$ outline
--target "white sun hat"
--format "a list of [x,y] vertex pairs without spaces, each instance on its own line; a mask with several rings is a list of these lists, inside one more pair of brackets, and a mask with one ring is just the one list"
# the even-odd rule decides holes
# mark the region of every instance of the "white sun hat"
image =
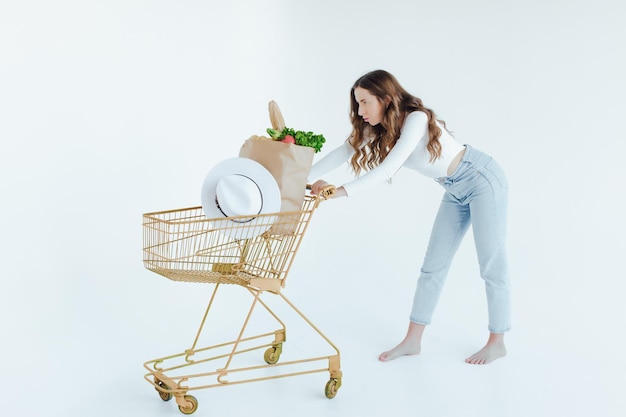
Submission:
[[213,167],[206,176],[202,187],[201,196],[202,207],[206,217],[215,221],[215,226],[224,234],[237,239],[251,238],[262,233],[270,227],[273,222],[267,217],[257,217],[260,215],[279,212],[281,204],[280,190],[276,181],[270,172],[258,162],[248,158],[237,157],[224,160]]

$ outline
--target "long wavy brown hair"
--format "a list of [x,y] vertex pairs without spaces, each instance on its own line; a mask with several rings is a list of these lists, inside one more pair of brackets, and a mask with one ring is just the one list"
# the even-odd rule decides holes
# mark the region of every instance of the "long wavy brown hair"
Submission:
[[[355,151],[350,163],[356,175],[360,174],[361,170],[370,170],[378,165],[384,160],[400,137],[402,127],[407,115],[415,111],[421,111],[427,114],[429,138],[427,148],[430,154],[430,162],[434,161],[441,156],[441,145],[439,141],[441,130],[436,122],[438,121],[446,128],[444,121],[437,119],[434,111],[424,106],[422,100],[410,94],[404,89],[393,75],[383,70],[375,70],[364,75],[357,79],[351,89],[350,96],[351,106],[350,115],[353,131],[347,139]],[[371,126],[358,115],[358,109],[359,105],[354,96],[354,90],[359,87],[363,88],[376,97],[383,105],[387,100],[391,100],[384,112],[382,120],[377,126]]]

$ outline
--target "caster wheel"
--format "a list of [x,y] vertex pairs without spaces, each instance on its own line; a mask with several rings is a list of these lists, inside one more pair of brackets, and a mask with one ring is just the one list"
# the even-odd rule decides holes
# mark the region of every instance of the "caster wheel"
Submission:
[[276,364],[278,361],[282,352],[282,344],[278,344],[280,345],[273,346],[269,348],[265,351],[264,358],[264,359],[267,364]]
[[155,382],[159,387],[166,391],[161,390],[155,387],[155,391],[156,389],[160,397],[163,401],[168,401],[172,399],[173,395],[171,392],[165,392],[170,391],[170,387],[163,382],[157,379]]
[[185,407],[179,405],[179,409],[181,413],[188,415],[192,414],[193,413],[197,410],[198,406],[198,402],[196,398],[194,396],[190,395],[185,395],[184,394],[183,399],[187,401],[187,406]]
[[331,399],[335,397],[341,385],[341,383],[338,379],[334,378],[331,378],[327,383],[325,387],[325,396],[329,399]]

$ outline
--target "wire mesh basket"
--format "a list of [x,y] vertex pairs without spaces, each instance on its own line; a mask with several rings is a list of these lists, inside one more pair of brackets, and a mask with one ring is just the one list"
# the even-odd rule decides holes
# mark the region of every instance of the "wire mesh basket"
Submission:
[[318,201],[315,197],[307,196],[304,201],[302,210],[298,212],[275,213],[258,215],[252,223],[249,216],[244,216],[210,219],[206,218],[201,207],[197,207],[148,213],[143,215],[144,264],[147,269],[173,280],[178,281],[219,283],[260,286],[266,289],[276,289],[282,287],[311,215]]

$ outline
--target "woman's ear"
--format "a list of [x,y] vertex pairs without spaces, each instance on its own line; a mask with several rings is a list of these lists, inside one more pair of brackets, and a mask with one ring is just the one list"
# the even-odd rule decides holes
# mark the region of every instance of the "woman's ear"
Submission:
[[392,101],[391,97],[388,95],[387,94],[384,98],[385,109],[386,108],[387,108]]

